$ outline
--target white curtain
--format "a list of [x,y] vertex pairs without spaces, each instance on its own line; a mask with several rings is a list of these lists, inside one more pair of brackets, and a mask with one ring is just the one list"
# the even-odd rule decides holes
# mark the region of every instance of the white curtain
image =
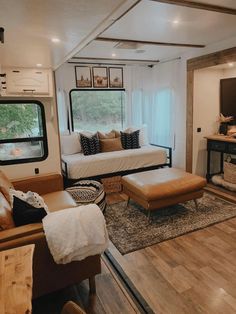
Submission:
[[168,62],[156,66],[152,68],[141,66],[134,66],[129,68],[126,74],[128,78],[127,83],[129,106],[129,113],[130,115],[129,124],[140,127],[144,124],[147,125],[149,141],[151,143],[174,147],[174,130],[176,110],[176,105],[177,99],[175,91],[176,87],[176,83],[178,80],[178,60],[174,61]]
[[65,99],[65,94],[64,90],[57,89],[57,100],[58,114],[59,122],[58,120],[60,133],[62,133],[68,130],[68,116],[66,104]]

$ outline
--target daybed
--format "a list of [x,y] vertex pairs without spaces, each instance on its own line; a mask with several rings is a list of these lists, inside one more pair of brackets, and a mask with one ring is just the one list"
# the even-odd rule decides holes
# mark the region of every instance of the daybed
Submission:
[[122,175],[147,170],[155,169],[164,166],[172,167],[172,158],[171,154],[172,152],[170,147],[155,145],[149,145],[141,139],[140,145],[141,147],[137,149],[126,149],[115,151],[108,151],[90,155],[84,155],[79,144],[78,133],[72,133],[71,135],[63,136],[61,138],[62,158],[61,156],[62,164],[62,168],[63,176],[66,178],[67,182],[72,182],[79,179],[91,179],[93,178],[98,179],[111,176]]
[[[18,227],[14,227],[14,223],[9,212],[10,205],[7,200],[9,199],[9,189],[12,185],[6,176],[0,170],[0,226],[6,230],[0,231],[0,251],[29,244],[35,244],[35,248],[33,262],[33,298],[58,290],[70,285],[78,283],[85,279],[89,279],[90,287],[90,291],[95,291],[95,275],[101,272],[100,256],[98,255],[88,257],[81,261],[72,262],[68,264],[56,264],[48,248],[42,225],[41,223],[36,223]],[[62,176],[58,174],[47,175],[34,177],[23,180],[13,182],[14,188],[26,192],[29,190],[34,191],[42,195],[48,207],[49,211],[55,211],[77,206],[70,194],[63,190],[63,183]]]

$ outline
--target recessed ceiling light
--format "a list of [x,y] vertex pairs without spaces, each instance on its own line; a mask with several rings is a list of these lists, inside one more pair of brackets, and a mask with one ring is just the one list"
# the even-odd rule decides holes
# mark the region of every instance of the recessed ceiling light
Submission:
[[230,67],[233,67],[235,65],[233,64],[235,63],[232,62],[228,63],[229,68]]
[[114,53],[112,53],[112,57],[116,57],[116,54]]
[[42,64],[41,63],[37,63],[36,66],[38,67],[42,67]]
[[180,22],[178,19],[175,19],[175,21],[174,19],[172,23],[175,25],[178,25]]
[[51,41],[54,43],[59,43],[60,41],[60,39],[55,37],[56,38],[52,38]]

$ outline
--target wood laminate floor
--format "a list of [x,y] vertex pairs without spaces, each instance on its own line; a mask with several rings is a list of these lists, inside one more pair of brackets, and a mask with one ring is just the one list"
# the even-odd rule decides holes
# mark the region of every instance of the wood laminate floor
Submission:
[[[122,256],[112,243],[110,243],[110,251],[135,286],[155,313],[172,314],[193,314],[197,313],[212,314],[222,313],[227,314],[236,313],[236,218],[223,222],[144,249]],[[71,299],[77,302],[89,313],[138,313],[137,309],[132,301],[120,284],[118,279],[106,260],[102,262],[103,273],[97,277],[97,295],[92,298],[88,296],[88,287],[86,282],[62,292],[48,296],[36,301],[34,305],[34,314],[57,314],[65,301]],[[109,203],[115,203],[125,199],[123,194],[110,194],[107,199]],[[59,303],[55,310],[55,302]],[[236,198],[233,194],[233,199],[236,203]]]

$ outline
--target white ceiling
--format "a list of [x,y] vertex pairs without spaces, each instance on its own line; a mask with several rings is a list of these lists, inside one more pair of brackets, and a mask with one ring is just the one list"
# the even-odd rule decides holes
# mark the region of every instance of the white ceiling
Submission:
[[[146,52],[138,53],[134,50],[122,50],[113,48],[116,43],[92,41],[97,35],[111,24],[138,0],[0,0],[0,27],[5,27],[5,43],[0,45],[0,65],[7,66],[16,66],[33,67],[39,62],[45,67],[56,67],[74,55],[83,57],[106,58],[111,58],[112,53],[116,54],[115,58],[161,60],[178,56],[190,48],[156,46],[144,45],[138,48]],[[154,41],[177,42],[192,44],[209,44],[235,36],[236,22],[236,16],[156,2],[147,0],[142,0],[141,2],[104,32],[102,36]],[[236,9],[236,0],[194,0],[198,2],[204,2],[229,7]],[[51,37],[58,37],[61,41],[55,44],[51,42]],[[173,20],[178,20],[179,24],[173,25]],[[84,47],[91,41],[90,45]]]
[[[0,64],[7,66],[23,66],[28,67],[33,66],[37,63],[41,63],[45,67],[55,67],[71,53],[86,37],[91,36],[91,32],[99,28],[104,20],[111,16],[108,24],[113,23],[112,15],[116,9],[120,10],[120,6],[127,2],[129,6],[136,0],[0,0],[0,26],[5,28],[5,43],[0,45]],[[61,41],[56,44],[51,42],[51,37],[58,37]]]
[[[193,44],[201,44],[208,45],[235,36],[236,22],[236,15],[232,15],[180,6],[162,3],[147,0],[143,0],[123,17],[115,23],[100,36],[105,37],[139,40]],[[108,58],[112,58],[112,53],[116,54],[115,58],[138,59],[146,59],[161,60],[178,56],[182,53],[191,48],[185,48],[166,46],[158,46],[144,45],[138,49],[146,50],[143,54],[139,54],[134,50],[122,50],[114,48],[116,42],[108,42],[94,41],[75,56],[80,57],[87,57]],[[215,4],[227,7],[236,8],[236,0],[197,0],[197,2],[203,2],[211,4]],[[173,24],[173,20],[178,20],[179,24]]]

